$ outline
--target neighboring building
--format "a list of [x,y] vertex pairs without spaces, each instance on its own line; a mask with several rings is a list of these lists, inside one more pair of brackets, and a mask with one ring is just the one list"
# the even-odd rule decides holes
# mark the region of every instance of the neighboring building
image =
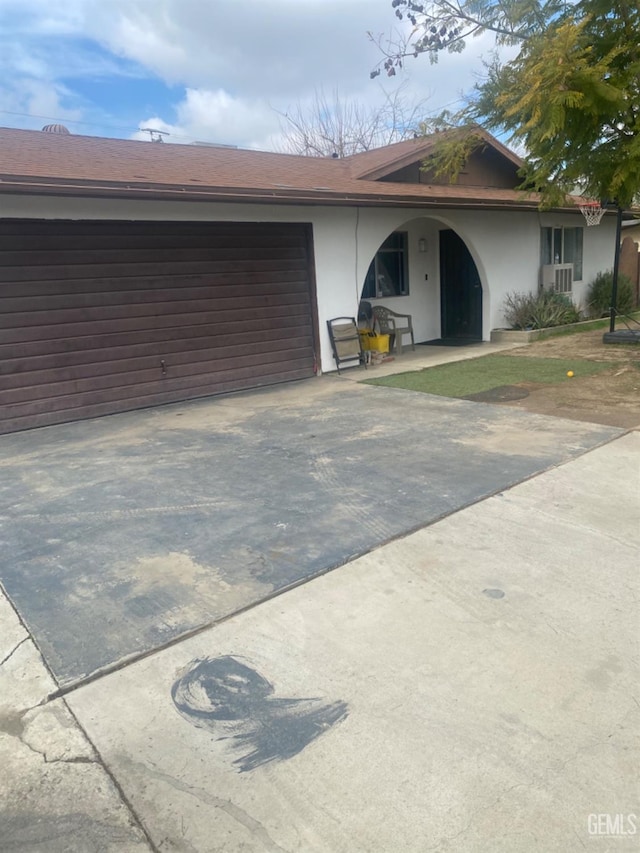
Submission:
[[634,220],[633,221],[623,222],[620,264],[620,272],[627,276],[633,284],[636,305],[640,304],[640,221]]
[[569,292],[579,304],[591,277],[612,265],[616,217],[607,215],[599,227],[588,229],[575,206],[540,213],[537,198],[516,191],[521,160],[488,134],[454,186],[419,168],[433,149],[433,138],[411,140],[343,159],[323,159],[216,147],[159,144],[0,128],[0,431],[8,431],[296,379],[335,369],[325,321],[335,316],[356,316],[362,296],[412,316],[417,339],[488,340],[492,329],[505,325],[502,310],[506,293],[536,291],[541,281]]

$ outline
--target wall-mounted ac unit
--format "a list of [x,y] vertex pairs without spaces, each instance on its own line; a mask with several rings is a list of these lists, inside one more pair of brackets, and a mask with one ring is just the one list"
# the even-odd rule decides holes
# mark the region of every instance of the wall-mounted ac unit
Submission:
[[548,264],[542,266],[542,288],[545,290],[551,290],[561,293],[572,293],[573,271],[573,263],[567,264]]

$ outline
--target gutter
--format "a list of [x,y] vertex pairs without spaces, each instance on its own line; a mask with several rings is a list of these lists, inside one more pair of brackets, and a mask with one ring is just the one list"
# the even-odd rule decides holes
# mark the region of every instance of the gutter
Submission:
[[[119,199],[171,200],[209,202],[231,202],[296,204],[314,206],[348,206],[436,208],[440,209],[454,206],[458,209],[491,210],[513,209],[527,211],[539,209],[537,200],[474,199],[454,196],[436,198],[396,195],[383,196],[372,193],[341,193],[331,190],[321,191],[289,189],[285,191],[273,189],[249,190],[218,187],[197,188],[178,185],[167,187],[152,184],[144,186],[119,183],[54,182],[41,179],[27,180],[0,176],[0,194],[114,198]],[[565,212],[575,212],[573,205],[553,210]]]

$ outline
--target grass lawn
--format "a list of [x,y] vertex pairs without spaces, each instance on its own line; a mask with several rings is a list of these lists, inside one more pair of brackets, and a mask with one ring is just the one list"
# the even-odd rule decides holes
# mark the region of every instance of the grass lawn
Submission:
[[501,386],[514,385],[525,382],[548,384],[573,381],[566,372],[572,370],[575,378],[593,375],[613,368],[616,364],[582,360],[568,360],[556,358],[539,358],[494,354],[377,379],[366,380],[367,384],[381,385],[451,397],[463,397]]

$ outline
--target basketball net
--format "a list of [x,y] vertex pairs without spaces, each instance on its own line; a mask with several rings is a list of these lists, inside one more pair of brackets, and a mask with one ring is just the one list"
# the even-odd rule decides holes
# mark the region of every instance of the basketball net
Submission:
[[605,211],[601,204],[597,201],[584,200],[577,203],[584,217],[587,226],[592,226],[599,225]]

